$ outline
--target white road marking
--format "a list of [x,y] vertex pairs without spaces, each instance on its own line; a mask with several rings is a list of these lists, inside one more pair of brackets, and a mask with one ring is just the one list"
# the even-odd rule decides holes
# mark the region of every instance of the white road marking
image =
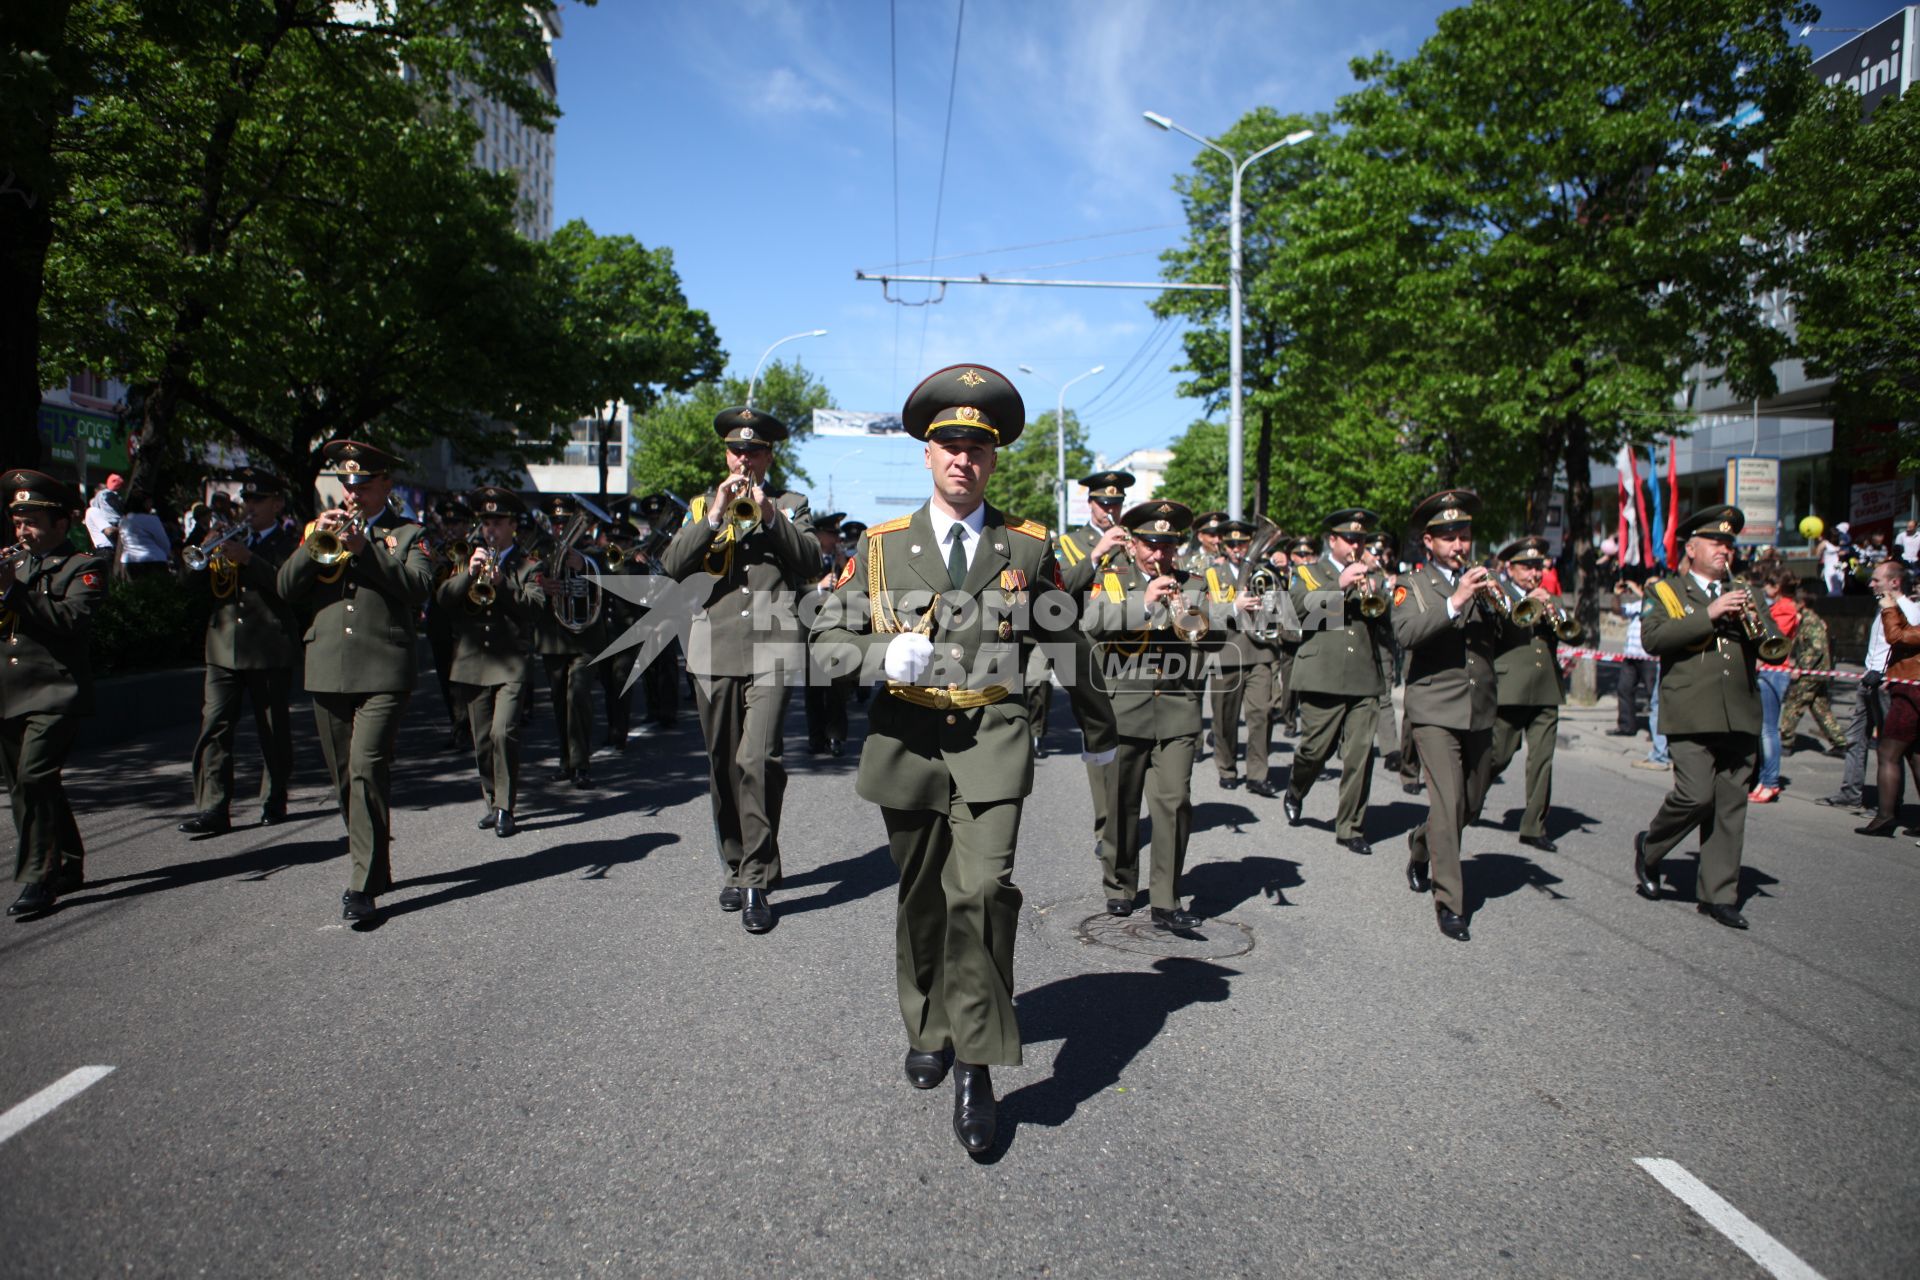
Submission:
[[24,1129],[106,1077],[116,1069],[112,1066],[97,1065],[79,1068],[0,1115],[0,1143],[7,1141]]
[[1636,1163],[1773,1276],[1786,1280],[1824,1280],[1818,1272],[1675,1161],[1659,1158],[1636,1158]]

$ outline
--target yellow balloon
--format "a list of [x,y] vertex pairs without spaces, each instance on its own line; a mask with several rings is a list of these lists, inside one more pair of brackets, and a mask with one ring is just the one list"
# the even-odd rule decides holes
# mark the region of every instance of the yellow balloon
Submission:
[[1798,527],[1801,534],[1808,542],[1815,541],[1823,534],[1825,526],[1820,517],[1810,515],[1801,520]]

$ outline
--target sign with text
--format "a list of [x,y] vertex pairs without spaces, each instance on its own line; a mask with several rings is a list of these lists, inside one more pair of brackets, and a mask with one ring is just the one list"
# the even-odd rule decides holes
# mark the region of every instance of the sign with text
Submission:
[[845,436],[867,438],[906,438],[900,414],[896,412],[869,412],[826,409],[815,409],[813,413],[813,433],[820,436]]
[[39,407],[38,428],[50,461],[73,465],[76,461],[76,441],[84,437],[88,468],[124,472],[130,466],[126,443],[118,423],[113,417],[43,402]]
[[1907,59],[1912,56],[1909,47],[1913,34],[1909,29],[1912,8],[1904,8],[1875,26],[1814,61],[1812,72],[1825,85],[1844,85],[1860,95],[1863,116],[1870,115],[1882,99],[1899,95],[1908,79]]
[[1781,465],[1779,458],[1738,457],[1728,459],[1726,466],[1725,502],[1740,508],[1746,518],[1738,539],[1740,545],[1766,545],[1776,543],[1779,532],[1779,500]]

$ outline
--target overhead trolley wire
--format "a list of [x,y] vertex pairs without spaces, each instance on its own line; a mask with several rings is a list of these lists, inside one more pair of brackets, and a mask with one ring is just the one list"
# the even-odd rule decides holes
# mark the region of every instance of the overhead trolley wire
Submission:
[[[932,242],[928,261],[932,263],[938,251],[938,241],[944,198],[944,186],[950,149],[951,127],[957,87],[957,77],[965,10],[965,0],[960,0],[957,16],[945,126],[943,130],[943,145],[937,188]],[[930,312],[924,314],[916,369],[924,363],[924,351]]]

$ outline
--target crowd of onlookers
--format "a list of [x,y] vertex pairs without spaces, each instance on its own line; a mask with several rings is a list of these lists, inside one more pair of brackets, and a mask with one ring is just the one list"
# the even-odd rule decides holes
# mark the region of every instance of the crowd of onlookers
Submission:
[[93,552],[109,559],[111,577],[121,580],[181,571],[181,548],[202,543],[210,531],[228,526],[242,516],[234,496],[218,490],[178,515],[146,493],[130,486],[120,474],[110,474],[92,495],[82,521]]

